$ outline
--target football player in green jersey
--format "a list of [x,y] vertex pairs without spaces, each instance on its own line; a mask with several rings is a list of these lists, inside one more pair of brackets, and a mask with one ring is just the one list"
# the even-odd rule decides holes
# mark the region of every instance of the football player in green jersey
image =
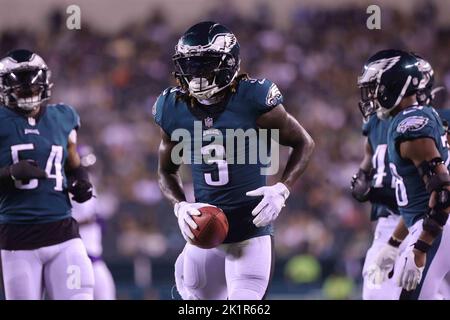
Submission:
[[[175,266],[175,276],[178,291],[184,299],[263,299],[267,290],[273,263],[272,225],[279,214],[294,184],[306,168],[314,147],[314,141],[295,118],[283,108],[283,96],[275,84],[267,79],[251,79],[239,73],[240,60],[238,39],[229,29],[215,22],[203,22],[195,25],[185,32],[178,43],[174,57],[175,74],[180,86],[166,89],[157,99],[153,112],[155,121],[161,128],[162,139],[159,151],[159,169],[160,185],[165,196],[172,202],[181,232],[187,243]],[[225,213],[229,223],[229,231],[223,245],[210,249],[201,249],[190,243],[194,236],[190,228],[197,228],[192,216],[200,214],[198,208],[207,205],[219,206]],[[251,162],[253,151],[267,147],[269,139],[257,139],[263,135],[259,129],[272,129],[279,132],[279,143],[293,148],[279,183],[270,186],[266,186],[265,164],[260,161]],[[184,132],[193,137],[193,143],[187,143],[184,155],[190,154],[187,160],[191,163],[195,197],[195,202],[187,202],[178,172],[180,164],[174,161],[172,152],[178,143],[172,139],[178,133]],[[245,132],[249,135],[238,140],[235,145],[232,133]],[[197,161],[204,155],[211,156],[207,161]],[[252,148],[254,141],[261,141],[257,148]],[[219,137],[227,137],[221,143]],[[278,156],[274,151],[272,159]],[[240,162],[240,157],[246,160]]]
[[43,59],[31,51],[21,49],[12,51],[0,60],[0,244],[4,284],[6,299],[42,299],[44,290],[49,299],[92,299],[94,284],[92,266],[78,232],[78,225],[71,216],[70,193],[74,201],[83,202],[92,197],[92,187],[86,171],[80,165],[80,159],[76,149],[77,139],[77,130],[80,124],[79,116],[72,107],[62,104],[49,105],[47,102],[51,95],[50,71]]
[[[448,171],[448,152],[447,133],[438,114],[433,108],[419,103],[417,97],[423,75],[420,69],[420,62],[417,56],[400,50],[384,50],[377,53],[368,60],[358,81],[362,99],[359,107],[365,116],[378,111],[382,116],[391,118],[388,134],[388,151],[391,173],[395,177],[396,197],[402,219],[386,245],[386,250],[381,250],[378,257],[372,267],[373,283],[379,283],[385,280],[397,260],[394,275],[403,291],[399,295],[399,299],[435,299],[445,276],[450,270],[450,265],[447,255],[450,234],[448,220],[450,209],[450,177]],[[406,248],[398,259],[398,247],[409,231]]]

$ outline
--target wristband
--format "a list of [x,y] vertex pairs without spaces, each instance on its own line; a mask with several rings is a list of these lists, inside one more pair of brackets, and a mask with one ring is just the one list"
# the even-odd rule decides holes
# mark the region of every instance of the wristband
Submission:
[[80,180],[89,181],[89,175],[87,170],[85,167],[79,166],[79,167],[71,169],[66,171],[67,178],[72,181]]
[[424,253],[428,253],[427,252],[431,247],[431,245],[422,240],[418,239],[416,243],[414,244],[414,248]]
[[392,235],[388,241],[388,244],[396,248],[397,248],[401,245],[402,241],[403,240],[400,240],[393,236]]

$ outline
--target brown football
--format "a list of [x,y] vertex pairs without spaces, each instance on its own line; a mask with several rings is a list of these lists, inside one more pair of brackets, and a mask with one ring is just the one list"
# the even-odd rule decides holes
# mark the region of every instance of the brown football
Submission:
[[191,229],[195,237],[195,239],[191,241],[192,244],[204,249],[208,249],[213,248],[221,244],[227,236],[229,227],[227,219],[224,213],[220,208],[207,206],[198,209],[202,215],[196,216],[192,216],[198,227],[197,229]]

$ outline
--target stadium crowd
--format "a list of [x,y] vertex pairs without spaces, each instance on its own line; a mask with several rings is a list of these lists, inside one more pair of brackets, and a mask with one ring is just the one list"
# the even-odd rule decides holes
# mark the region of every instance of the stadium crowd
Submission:
[[[256,9],[253,17],[243,16],[231,7],[222,6],[206,15],[204,20],[217,20],[229,27],[236,34],[241,45],[241,70],[255,78],[266,77],[277,83],[283,94],[286,108],[295,115],[311,134],[316,142],[316,150],[308,169],[292,193],[287,205],[277,221],[275,238],[277,262],[274,293],[279,286],[281,291],[320,288],[329,276],[341,276],[358,286],[365,252],[371,241],[369,206],[359,204],[352,199],[349,190],[350,179],[362,157],[363,141],[360,130],[362,119],[357,105],[359,97],[356,79],[366,58],[379,49],[390,47],[405,48],[418,52],[431,62],[437,74],[437,82],[450,88],[450,30],[445,30],[434,23],[435,9],[431,6],[417,8],[411,17],[383,8],[381,30],[367,30],[365,9],[355,7],[330,10],[300,8],[292,14],[290,28],[276,29],[270,11],[264,6]],[[81,116],[80,142],[94,147],[98,161],[92,170],[99,196],[100,208],[111,215],[104,239],[106,261],[110,262],[120,291],[121,271],[126,261],[134,261],[134,281],[152,286],[152,282],[139,272],[143,257],[163,266],[159,272],[172,282],[173,263],[184,242],[169,204],[162,198],[157,181],[157,153],[159,141],[159,128],[152,122],[151,111],[155,99],[162,90],[173,84],[171,56],[181,31],[170,29],[162,12],[151,12],[147,20],[134,22],[116,34],[103,34],[83,24],[81,31],[65,30],[63,10],[55,10],[48,18],[46,30],[37,32],[30,30],[7,30],[0,34],[0,51],[2,55],[12,48],[23,47],[33,49],[46,59],[53,73],[53,102],[63,101],[74,106]],[[183,175],[187,190],[191,190],[188,168],[183,168]],[[298,271],[289,263],[294,257],[312,257],[298,260]],[[147,297],[165,297],[162,289]],[[355,289],[347,296],[359,296]],[[288,152],[283,150],[282,164]],[[130,297],[123,289],[121,297]],[[416,21],[428,21],[423,26]],[[268,181],[275,181],[277,177],[270,177]]]

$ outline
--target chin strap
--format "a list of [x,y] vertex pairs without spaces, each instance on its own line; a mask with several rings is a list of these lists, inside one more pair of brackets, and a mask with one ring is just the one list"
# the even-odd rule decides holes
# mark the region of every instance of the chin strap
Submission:
[[[227,88],[232,84],[239,72],[239,68],[234,74],[229,83],[224,86],[219,88],[215,83],[216,77],[214,79],[212,85],[208,86],[208,81],[204,78],[195,78],[190,81],[185,80],[188,85],[190,95],[197,99],[198,102],[204,104],[209,105],[217,102],[213,102],[205,103],[205,101],[211,101],[212,98],[222,91]],[[201,87],[205,84],[206,89],[202,90]],[[202,91],[202,93],[196,93],[195,90]],[[210,87],[210,89],[206,88]]]
[[203,105],[207,105],[207,106],[216,104],[221,101],[222,98],[223,100],[223,95],[215,95],[208,99],[200,99],[196,98],[199,103]]

